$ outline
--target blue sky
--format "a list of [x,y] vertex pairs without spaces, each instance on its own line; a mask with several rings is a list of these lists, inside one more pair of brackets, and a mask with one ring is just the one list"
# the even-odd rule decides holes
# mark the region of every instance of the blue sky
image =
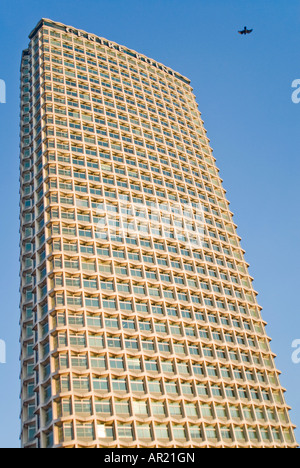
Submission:
[[[25,1],[1,0],[0,11],[0,79],[5,79],[7,86],[7,104],[0,104],[0,169],[1,173],[0,202],[2,221],[0,232],[0,291],[1,295],[0,336],[7,343],[7,364],[0,364],[0,447],[19,447],[19,359],[18,196],[18,164],[19,66],[22,49],[27,47],[29,33],[42,16],[77,27],[127,46],[161,62],[190,78],[227,192],[250,267],[259,302],[263,307],[263,317],[268,323],[267,331],[272,340],[272,351],[277,354],[276,365],[282,371],[281,382],[287,390],[286,401],[292,407],[291,418],[296,425],[300,423],[300,364],[293,364],[291,357],[293,340],[300,339],[300,317],[297,296],[299,285],[299,236],[300,230],[299,193],[300,104],[291,103],[292,81],[300,78],[298,46],[300,42],[300,4],[299,0],[178,0],[108,0],[62,1],[29,0]],[[248,37],[238,35],[236,31],[246,25],[255,29]]]

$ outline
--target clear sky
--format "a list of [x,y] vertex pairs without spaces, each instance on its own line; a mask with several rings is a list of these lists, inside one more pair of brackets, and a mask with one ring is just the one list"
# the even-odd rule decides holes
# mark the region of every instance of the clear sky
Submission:
[[[300,424],[300,365],[292,362],[292,342],[300,337],[299,288],[300,176],[300,104],[291,103],[292,81],[300,78],[299,55],[300,33],[300,0],[122,0],[30,0],[24,1],[0,0],[0,78],[7,83],[7,104],[0,104],[0,204],[1,220],[0,239],[0,292],[1,296],[0,319],[0,338],[7,343],[7,364],[0,364],[0,447],[19,447],[19,417],[19,279],[18,275],[19,237],[18,231],[19,71],[21,52],[28,44],[28,35],[42,16],[65,23],[127,46],[161,62],[190,78],[227,192],[250,267],[250,273],[255,278],[254,287],[259,292],[258,301],[263,307],[263,317],[268,323],[267,331],[272,340],[272,351],[277,354],[276,365],[282,371],[281,382],[287,390],[286,401],[292,407],[291,418],[295,424]],[[246,37],[238,35],[236,31],[246,25],[254,29],[253,33]]]

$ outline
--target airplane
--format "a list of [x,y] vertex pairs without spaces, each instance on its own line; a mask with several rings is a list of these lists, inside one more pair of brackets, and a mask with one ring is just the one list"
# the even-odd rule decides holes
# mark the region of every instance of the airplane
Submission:
[[240,33],[238,34],[245,35],[249,34],[254,30],[252,29],[247,29],[246,25],[243,30],[237,32]]

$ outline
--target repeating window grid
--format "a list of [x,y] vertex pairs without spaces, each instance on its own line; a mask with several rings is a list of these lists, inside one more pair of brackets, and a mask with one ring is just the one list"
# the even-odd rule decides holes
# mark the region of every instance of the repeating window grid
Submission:
[[[175,358],[174,357],[171,353],[169,357],[171,360],[171,358]],[[123,347],[122,345],[123,351],[126,347],[124,345],[124,341],[123,343]],[[139,349],[140,352],[142,348],[142,347],[140,344]],[[105,344],[104,342],[103,347],[105,350]],[[86,338],[85,342],[87,343],[88,341]],[[219,379],[221,375],[221,374],[220,372],[219,375]],[[143,340],[142,336],[141,338],[141,342]],[[234,374],[232,371],[232,375],[234,376]],[[267,381],[266,384],[267,386]],[[121,350],[121,347],[120,348]],[[232,380],[232,377],[231,378]]]
[[[153,414],[154,418],[153,424],[155,429],[156,424],[165,424],[169,425],[169,434],[172,435],[172,426],[176,424],[176,419],[171,417],[160,419],[157,420]],[[239,426],[245,428],[250,427],[248,428],[254,427],[259,430],[260,427],[265,429],[269,429],[269,436],[272,430],[271,426],[263,425],[265,426],[257,426],[255,422],[250,423],[247,421],[242,421],[243,424],[251,424],[251,426]],[[137,417],[133,420],[133,414],[131,409],[131,416],[124,418],[128,422],[132,422],[137,421],[136,424],[142,421]],[[181,419],[181,423],[186,429],[186,434],[190,433],[189,432],[189,426],[187,423],[186,418]],[[136,400],[130,398],[122,401],[127,401],[129,408],[133,408]],[[116,414],[115,409],[117,402],[121,401],[123,400],[116,400],[115,403],[112,399],[111,402],[112,414]],[[152,404],[153,400],[142,400],[145,401],[148,408],[152,408]],[[207,427],[211,421],[207,420],[207,422],[201,423],[201,429]],[[229,423],[225,426],[231,430],[231,434],[233,434],[233,430],[235,426]],[[217,433],[221,434],[220,433],[221,424],[217,423],[214,427],[217,429]],[[119,422],[125,421],[119,415],[116,419],[116,426]],[[108,418],[109,422],[115,420],[113,416]],[[167,409],[166,401],[161,401]],[[267,443],[272,444],[272,436]],[[180,406],[183,402],[182,408],[185,408],[183,401],[179,403]],[[151,424],[152,428],[151,434],[155,434],[155,431],[153,431],[153,427]],[[205,431],[201,430],[201,434],[205,434]],[[187,440],[192,440],[188,435]],[[169,440],[172,440],[172,436],[171,436]],[[219,435],[219,440],[222,441]],[[92,417],[90,420],[93,421]],[[169,406],[171,403],[169,401]],[[94,404],[92,406],[94,409]],[[168,410],[165,412],[168,413]],[[147,418],[146,422],[149,419]],[[133,432],[136,433],[136,431]],[[213,409],[213,404],[212,407]],[[240,410],[241,412],[241,407]],[[246,438],[245,441],[246,443]]]
[[[114,289],[115,289],[115,288],[114,287]],[[230,325],[230,324],[229,323],[229,325]]]
[[[34,389],[35,383],[33,369],[34,364],[33,353],[34,336],[33,333],[33,316],[32,312],[33,298],[31,294],[32,282],[28,280],[32,269],[32,265],[31,261],[28,262],[32,247],[30,236],[32,233],[29,225],[30,221],[27,217],[31,218],[30,213],[32,204],[27,205],[24,198],[23,199],[24,215],[22,218],[21,243],[21,261],[27,270],[27,275],[21,279],[21,322],[22,330],[21,334],[22,346],[21,353],[22,373],[21,377],[22,383],[22,398],[25,404],[22,410],[22,420],[32,420],[27,430],[28,438],[32,441],[34,435],[30,428],[34,428],[34,412],[29,412],[29,407],[34,407]],[[20,197],[25,197],[29,202],[32,197],[31,182],[31,173],[32,170],[30,146],[31,142],[30,135],[30,128],[31,124],[29,91],[30,87],[30,69],[25,63],[29,63],[27,56],[24,53],[22,61],[24,65],[22,68],[21,77],[23,83],[22,92],[21,114],[28,115],[24,119],[27,123],[27,127],[21,128],[21,156],[20,175],[23,176],[23,191]],[[27,252],[26,247],[26,239],[31,248]],[[22,168],[31,172],[23,173],[22,173]]]

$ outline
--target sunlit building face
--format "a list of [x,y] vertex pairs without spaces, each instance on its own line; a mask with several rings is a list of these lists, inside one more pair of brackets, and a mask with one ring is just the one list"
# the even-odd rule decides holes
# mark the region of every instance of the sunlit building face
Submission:
[[21,154],[20,158],[21,284],[21,353],[22,447],[52,447],[292,447],[297,446],[267,334],[232,214],[193,93],[188,79],[155,61],[122,46],[49,20],[42,20],[31,34],[29,48],[23,52],[21,68]]

